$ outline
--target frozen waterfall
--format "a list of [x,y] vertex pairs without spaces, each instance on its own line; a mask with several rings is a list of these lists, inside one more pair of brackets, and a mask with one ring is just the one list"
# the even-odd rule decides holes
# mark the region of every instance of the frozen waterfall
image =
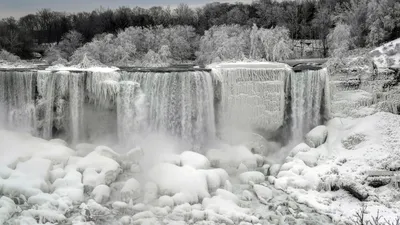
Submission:
[[169,70],[145,69],[134,69],[122,71],[50,71],[46,70],[32,71],[0,71],[0,122],[10,128],[27,131],[47,139],[62,138],[74,144],[84,141],[93,142],[99,139],[100,144],[107,139],[107,144],[117,142],[122,146],[131,147],[137,144],[137,140],[151,134],[160,134],[174,137],[189,145],[192,150],[197,150],[217,138],[235,144],[249,143],[257,148],[267,148],[268,142],[278,136],[291,137],[299,141],[305,133],[315,126],[321,124],[329,113],[329,82],[326,70],[310,71],[295,73],[287,65],[279,63],[227,63],[213,66],[208,69],[173,69]]
[[138,82],[143,92],[146,97],[148,114],[147,121],[149,132],[158,132],[163,133],[177,137],[186,142],[195,148],[215,137],[214,100],[214,94],[211,74],[207,72],[197,71],[191,71],[189,72],[168,72],[164,73],[156,72],[122,72],[121,75],[122,80],[128,80]]
[[259,132],[266,133],[275,131],[284,125],[285,103],[285,86],[286,80],[291,72],[290,68],[283,64],[279,64],[265,65],[261,64],[249,65],[246,64],[241,67],[231,64],[221,67],[214,68],[213,72],[216,76],[218,81],[217,85],[218,114],[217,118],[220,135],[223,139],[232,143],[236,141],[242,141],[239,136],[243,136],[243,132],[248,132],[252,133]]
[[324,115],[328,114],[329,107],[326,107],[329,102],[329,88],[327,70],[323,69],[324,70],[312,71],[307,71],[296,73],[292,73],[290,77],[291,111],[292,139],[297,140],[301,140],[306,133],[316,126],[322,124]]
[[2,109],[0,112],[0,123],[8,127],[19,130],[35,133],[36,124],[35,111],[35,100],[36,74],[31,71],[0,71],[0,105]]

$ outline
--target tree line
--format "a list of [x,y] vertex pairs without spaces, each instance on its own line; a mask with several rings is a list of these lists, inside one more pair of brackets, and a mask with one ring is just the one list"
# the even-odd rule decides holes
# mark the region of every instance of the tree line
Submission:
[[261,29],[272,29],[276,27],[286,27],[290,39],[317,39],[322,41],[325,55],[329,55],[330,40],[341,40],[332,36],[335,30],[337,35],[344,35],[340,30],[345,28],[348,48],[375,46],[387,41],[400,37],[400,2],[396,0],[318,0],[290,1],[258,0],[250,4],[210,3],[202,7],[192,8],[185,4],[181,4],[174,8],[156,6],[147,9],[138,7],[121,7],[114,10],[101,8],[90,12],[69,13],[52,11],[48,9],[43,9],[33,14],[29,14],[18,19],[11,17],[0,20],[0,48],[4,49],[23,58],[32,58],[32,52],[43,51],[38,46],[47,43],[60,43],[65,35],[73,31],[79,33],[83,43],[91,42],[97,36],[106,33],[116,35],[127,28],[131,27],[146,28],[161,26],[165,28],[177,26],[190,27],[198,38],[190,38],[194,42],[188,44],[193,48],[187,59],[193,58],[196,52],[201,50],[200,38],[215,26],[236,25],[250,29],[255,25]]

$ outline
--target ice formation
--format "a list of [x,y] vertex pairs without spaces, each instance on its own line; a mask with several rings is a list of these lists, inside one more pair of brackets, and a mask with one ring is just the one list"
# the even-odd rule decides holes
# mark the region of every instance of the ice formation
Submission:
[[186,144],[192,150],[197,150],[219,138],[234,144],[244,144],[262,155],[271,151],[271,145],[266,139],[269,133],[277,132],[292,123],[296,136],[308,131],[314,126],[322,123],[321,112],[330,107],[324,106],[327,78],[326,71],[314,71],[294,74],[286,64],[272,63],[255,63],[212,65],[209,70],[181,71],[137,71],[133,72],[112,70],[45,70],[20,72],[16,71],[0,71],[0,86],[4,87],[0,97],[5,110],[2,114],[4,123],[15,128],[24,128],[33,134],[47,139],[56,138],[67,139],[69,143],[75,144],[85,141],[104,143],[117,142],[129,148],[138,144],[138,139],[152,133],[157,133],[174,137]]

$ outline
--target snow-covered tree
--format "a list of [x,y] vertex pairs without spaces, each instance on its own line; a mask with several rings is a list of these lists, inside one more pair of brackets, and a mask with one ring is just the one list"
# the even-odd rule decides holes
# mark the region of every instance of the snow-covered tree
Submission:
[[287,59],[293,54],[293,52],[289,35],[289,30],[283,27],[278,27],[271,29],[259,29],[259,37],[261,41],[264,52],[265,59],[269,61],[275,61]]
[[71,31],[67,33],[63,36],[61,41],[58,46],[61,52],[64,53],[66,58],[67,58],[71,57],[75,50],[82,46],[83,44],[83,35],[78,32],[74,30]]
[[253,59],[260,59],[262,56],[262,44],[260,40],[259,34],[259,30],[256,24],[253,24],[252,31],[251,29],[250,36],[250,58]]
[[335,56],[339,56],[340,55],[344,52],[349,50],[351,46],[351,28],[349,25],[342,23],[338,23],[333,30],[329,33],[328,38],[329,48],[331,52],[331,55]]

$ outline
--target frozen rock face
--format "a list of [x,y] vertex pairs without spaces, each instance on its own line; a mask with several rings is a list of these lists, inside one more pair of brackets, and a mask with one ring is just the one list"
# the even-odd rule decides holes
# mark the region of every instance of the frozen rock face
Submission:
[[398,114],[400,104],[399,100],[400,92],[398,79],[400,71],[396,69],[397,65],[391,64],[396,61],[389,60],[389,63],[385,60],[397,55],[388,56],[385,52],[394,50],[398,46],[398,40],[394,40],[397,41],[394,45],[390,43],[385,48],[382,46],[370,52],[357,52],[351,53],[339,60],[342,63],[336,63],[328,61],[327,63],[336,65],[336,69],[331,69],[331,78],[330,83],[332,106],[332,116],[341,117],[362,117],[370,115],[380,111],[390,112]]
[[326,140],[328,135],[328,131],[326,126],[321,125],[314,128],[309,132],[306,135],[305,140],[308,145],[313,148],[316,148],[321,145],[325,143]]

